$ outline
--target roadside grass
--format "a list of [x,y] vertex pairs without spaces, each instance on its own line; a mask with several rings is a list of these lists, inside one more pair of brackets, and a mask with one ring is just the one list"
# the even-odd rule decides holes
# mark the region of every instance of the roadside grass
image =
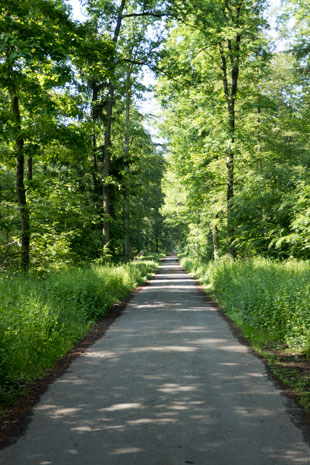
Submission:
[[240,260],[222,259],[216,262],[205,263],[197,257],[181,256],[180,261],[182,266],[199,280],[206,290],[210,294],[217,300],[225,312],[249,340],[254,349],[265,359],[270,369],[284,385],[295,392],[300,403],[309,414],[310,411],[310,265],[309,261],[288,260],[284,262],[278,262],[263,258],[257,258],[246,260]]
[[45,373],[81,339],[85,336],[95,321],[107,315],[113,304],[122,300],[126,295],[150,276],[157,267],[157,261],[145,259],[118,266],[95,266],[56,272],[49,272],[44,277],[36,275],[11,276],[7,275],[0,278],[0,416],[11,403],[20,395],[24,394],[30,381],[43,377]]

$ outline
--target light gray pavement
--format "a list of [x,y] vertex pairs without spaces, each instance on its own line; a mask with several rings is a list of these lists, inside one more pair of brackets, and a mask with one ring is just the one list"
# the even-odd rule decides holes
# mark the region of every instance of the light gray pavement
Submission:
[[182,271],[175,258],[171,257],[162,262],[159,272],[149,285],[136,294],[121,317],[117,319],[103,337],[72,363],[66,373],[50,386],[35,408],[32,420],[25,432],[16,443],[0,452],[0,464],[7,465],[180,465],[190,462],[199,465],[310,465],[310,447],[305,443],[302,431],[292,422],[295,406],[283,396],[266,374],[264,366],[246,347],[238,342],[225,322],[212,305],[207,303],[191,278]]

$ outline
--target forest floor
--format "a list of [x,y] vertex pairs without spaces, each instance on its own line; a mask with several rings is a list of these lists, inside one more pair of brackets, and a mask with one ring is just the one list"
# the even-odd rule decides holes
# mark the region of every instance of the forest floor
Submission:
[[[96,465],[104,458],[107,465],[126,464],[171,465],[185,463],[224,465],[246,463],[254,465],[310,464],[310,430],[307,418],[294,400],[293,393],[282,389],[271,376],[264,363],[257,357],[239,331],[215,304],[207,298],[197,283],[182,270],[173,256],[163,261],[157,273],[148,284],[135,293],[129,303],[116,306],[113,316],[98,323],[84,340],[47,375],[45,379],[32,386],[29,396],[13,408],[1,426],[3,444],[8,445],[0,453],[2,465],[52,465],[70,463]],[[309,366],[302,360],[283,360],[279,354],[279,362],[293,364],[299,370],[308,370]]]

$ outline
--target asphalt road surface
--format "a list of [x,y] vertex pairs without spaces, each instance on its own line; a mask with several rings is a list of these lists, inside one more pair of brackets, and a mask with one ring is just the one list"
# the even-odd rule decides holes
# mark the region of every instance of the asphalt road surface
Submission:
[[12,445],[0,451],[0,464],[7,465],[179,465],[185,464],[208,465],[310,465],[310,448],[303,431],[297,426],[298,410],[292,401],[284,397],[267,374],[261,361],[234,337],[228,325],[212,304],[208,304],[192,279],[182,271],[174,256],[163,260],[159,272],[150,283],[135,295],[120,318],[115,321],[103,337],[72,363],[64,375],[51,385],[34,409],[32,419],[23,435]]

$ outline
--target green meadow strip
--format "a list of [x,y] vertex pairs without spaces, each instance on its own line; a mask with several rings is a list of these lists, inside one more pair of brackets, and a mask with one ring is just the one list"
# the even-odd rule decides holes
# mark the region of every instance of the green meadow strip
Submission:
[[142,260],[119,266],[96,266],[59,272],[50,272],[44,277],[32,275],[24,276],[6,276],[0,279],[0,409],[9,404],[30,380],[40,377],[74,346],[76,342],[85,336],[93,323],[98,319],[106,315],[113,304],[123,299],[127,294],[151,275],[157,267],[157,262],[153,260]]
[[[242,330],[244,335],[249,339],[252,345],[266,360],[272,370],[282,382],[297,392],[301,404],[310,412],[310,365],[307,361],[310,357],[310,265],[309,261],[288,260],[284,262],[278,262],[262,258],[257,258],[246,260],[238,260],[222,259],[218,261],[207,263],[197,257],[183,256],[180,260],[183,267],[189,272],[196,276],[209,293],[218,301],[225,312]],[[309,365],[309,369],[300,368],[303,365]]]

